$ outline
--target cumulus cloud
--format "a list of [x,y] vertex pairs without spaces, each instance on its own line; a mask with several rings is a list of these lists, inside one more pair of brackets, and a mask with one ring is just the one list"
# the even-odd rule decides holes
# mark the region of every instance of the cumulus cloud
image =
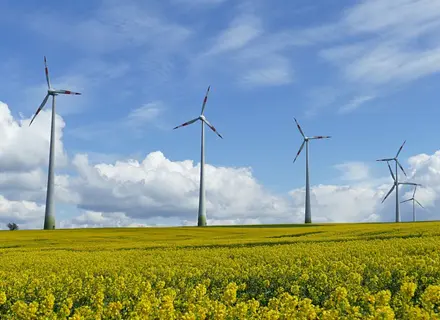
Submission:
[[[73,163],[79,176],[72,179],[72,190],[81,199],[78,205],[82,209],[102,212],[116,211],[125,212],[129,217],[146,219],[159,216],[167,218],[176,217],[183,220],[194,219],[198,206],[199,178],[200,165],[194,165],[193,161],[170,161],[160,151],[150,153],[143,161],[139,162],[135,160],[118,161],[114,164],[103,164],[90,165],[86,155],[78,155],[74,158]],[[273,196],[268,192],[257,182],[248,168],[229,168],[206,165],[207,214],[209,219],[246,218],[253,218],[265,215],[280,217],[288,211],[288,200],[278,196]]]
[[[383,191],[370,187],[354,186],[344,185],[346,186],[328,185],[319,185],[311,188],[312,222],[360,222],[381,221],[380,217],[378,213],[381,211],[380,202]],[[305,189],[298,189],[290,192],[296,206],[297,213],[303,214],[304,210],[304,205]]]
[[[104,158],[91,164],[87,154],[75,154],[72,161],[72,170],[69,174],[57,175],[55,181],[56,186],[55,193],[57,203],[73,205],[78,208],[78,215],[67,218],[58,224],[61,228],[151,225],[195,225],[197,217],[199,185],[199,165],[190,160],[176,161],[169,159],[159,150],[146,155],[144,159],[113,160]],[[26,228],[41,228],[43,219],[46,184],[44,153],[48,150],[48,143],[44,144],[43,128],[38,129],[36,135],[31,135],[20,125],[28,120],[18,123],[12,116],[7,106],[2,103],[0,116],[1,130],[7,138],[1,140],[2,153],[0,159],[0,223],[15,222]],[[209,225],[225,224],[300,223],[304,221],[304,188],[298,188],[287,193],[275,194],[267,190],[256,178],[249,167],[221,167],[206,165],[207,216]],[[386,178],[372,177],[368,166],[361,162],[347,162],[337,166],[346,185],[316,185],[311,187],[312,217],[314,222],[394,221],[394,202],[390,200],[381,205],[382,199],[390,187],[391,182],[387,171],[383,171]],[[417,191],[417,198],[430,210],[419,210],[418,219],[437,219],[440,189],[440,150],[431,155],[421,154],[409,158],[409,179],[424,185]],[[40,144],[40,161],[30,162],[19,152],[8,152],[11,141],[16,141],[19,136],[30,144]],[[411,207],[402,205],[402,221],[410,219]],[[411,194],[412,188],[402,187],[402,200]],[[61,140],[63,125],[58,128]],[[16,164],[12,171],[10,163]],[[23,149],[32,147],[25,145]]]
[[[421,154],[410,157],[408,161],[410,166],[410,173],[412,180],[423,185],[422,187],[417,188],[416,199],[421,202],[423,206],[430,208],[427,218],[432,219],[438,219],[439,217],[437,208],[439,208],[440,204],[440,150],[431,155]],[[412,195],[412,191],[404,195],[409,199]]]
[[106,213],[90,211],[85,211],[82,214],[72,219],[67,220],[60,222],[60,228],[91,228],[114,227],[143,227],[147,226],[146,224],[136,223],[131,219],[121,212],[114,212]]
[[[50,111],[42,111],[29,128],[30,119],[23,119],[18,121],[14,119],[8,106],[4,103],[0,101],[0,141],[0,168],[4,171],[27,171],[36,169],[41,166],[47,165],[49,154],[48,154],[50,139],[50,127],[51,115]],[[59,167],[67,164],[67,157],[64,151],[62,140],[62,131],[65,125],[63,119],[58,115],[56,116],[55,137],[55,164]]]
[[356,181],[365,180],[369,178],[369,168],[365,163],[361,162],[347,162],[334,166],[337,168],[336,169],[340,170],[342,174],[341,179],[349,181]]
[[34,227],[42,223],[44,214],[44,207],[33,202],[25,201],[10,201],[0,194],[0,229],[6,229],[6,225],[11,222],[15,222],[22,228],[30,227]]

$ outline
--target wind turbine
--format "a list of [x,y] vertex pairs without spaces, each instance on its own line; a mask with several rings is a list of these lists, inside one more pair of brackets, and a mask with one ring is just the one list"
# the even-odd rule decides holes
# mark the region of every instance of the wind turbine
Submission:
[[421,203],[417,200],[415,199],[415,195],[417,188],[417,186],[421,186],[419,185],[415,185],[413,194],[412,198],[405,200],[400,203],[402,203],[410,201],[412,201],[413,207],[413,222],[417,221],[416,220],[415,207],[415,202],[422,208],[424,208]]
[[198,221],[198,226],[206,226],[206,216],[205,195],[204,172],[205,159],[204,152],[204,142],[205,138],[204,131],[204,126],[205,124],[214,132],[221,138],[224,139],[217,131],[213,125],[205,118],[204,113],[205,108],[208,96],[210,90],[210,86],[208,86],[203,102],[200,116],[172,129],[177,129],[194,123],[199,120],[201,121],[201,150],[200,173],[200,181],[199,198]]
[[297,125],[299,131],[303,137],[304,139],[295,158],[293,161],[294,164],[300,154],[305,144],[306,146],[306,183],[305,206],[305,223],[311,223],[311,214],[310,195],[309,172],[309,153],[308,146],[309,140],[321,139],[325,139],[332,138],[329,136],[319,136],[307,137],[304,133],[296,119],[294,118],[295,121]]
[[47,230],[51,229],[55,229],[54,198],[53,200],[54,192],[54,169],[55,137],[55,118],[56,114],[55,105],[55,97],[60,94],[80,95],[81,93],[74,92],[67,90],[56,90],[53,88],[51,86],[46,58],[45,56],[44,58],[46,79],[48,87],[47,93],[43,101],[37,110],[35,114],[31,120],[29,126],[30,126],[36,117],[43,108],[47,102],[50,96],[52,96],[52,111],[51,126],[50,143],[49,160],[48,177],[47,188],[46,203],[45,212],[44,229]]
[[[407,176],[403,168],[397,158],[406,142],[406,139],[400,147],[395,157],[394,158],[390,158],[375,160],[378,161],[386,161],[392,175],[393,179],[395,182],[392,188],[382,202],[383,203],[388,196],[397,185],[396,192],[396,211],[395,216],[396,222],[400,222],[400,214],[399,201],[398,190],[398,186],[400,183],[398,181],[398,167],[401,167],[400,168],[405,175],[406,176]],[[395,166],[396,172],[395,177],[392,173],[392,171],[389,165],[389,161],[395,161]]]

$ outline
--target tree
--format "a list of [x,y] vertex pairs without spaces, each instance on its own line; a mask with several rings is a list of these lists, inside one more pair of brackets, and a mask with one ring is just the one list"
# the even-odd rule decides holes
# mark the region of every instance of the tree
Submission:
[[7,225],[10,231],[18,230],[19,228],[17,224],[15,223],[8,223],[8,225]]

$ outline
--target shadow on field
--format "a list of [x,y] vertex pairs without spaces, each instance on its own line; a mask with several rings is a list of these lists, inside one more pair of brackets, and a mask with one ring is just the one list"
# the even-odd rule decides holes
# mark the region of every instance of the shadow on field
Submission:
[[276,236],[272,236],[266,238],[292,238],[304,236],[309,235],[324,233],[324,231],[315,231],[317,232],[300,233],[295,234],[291,234]]

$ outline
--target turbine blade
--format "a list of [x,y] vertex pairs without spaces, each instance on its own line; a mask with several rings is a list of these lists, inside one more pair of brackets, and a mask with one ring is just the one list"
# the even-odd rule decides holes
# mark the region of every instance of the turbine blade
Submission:
[[299,124],[296,119],[295,117],[294,119],[301,134],[305,139],[305,135],[302,130]]
[[300,154],[306,142],[305,140],[304,140],[299,149],[299,151],[298,151],[296,156],[294,160],[293,161],[294,164]]
[[413,200],[414,199],[408,199],[406,200],[400,202],[403,203]]
[[416,191],[417,187],[417,184],[414,189],[413,196],[414,199]]
[[81,95],[81,93],[71,91],[67,90],[56,90],[55,93],[60,94],[64,94],[77,95]]
[[207,124],[210,129],[214,132],[221,138],[223,139],[223,138],[220,133],[218,133],[214,126],[205,118],[203,121]]
[[173,130],[175,129],[189,125],[197,121],[198,120],[200,119],[198,118],[196,118],[194,119],[184,123],[183,124],[173,128]]
[[210,91],[210,87],[209,85],[207,90],[203,101],[201,115],[205,114],[204,113],[204,111],[208,97],[209,91]]
[[399,161],[398,161],[396,157],[396,161],[398,165],[402,171],[405,175],[406,177],[407,175]]
[[387,158],[385,159],[379,159],[375,161],[391,161],[395,159]]
[[395,187],[395,184],[394,184],[385,197],[382,201],[382,204],[386,199],[390,194],[391,194]]
[[399,155],[402,149],[406,142],[406,139],[400,147],[397,153],[395,158],[397,158]]
[[415,183],[407,182],[399,182],[399,185],[407,185],[416,186],[416,184]]
[[51,88],[50,80],[49,78],[49,74],[46,58],[46,56],[44,56],[45,72],[47,84],[49,89]]
[[418,200],[414,199],[415,201],[415,203],[416,201],[418,205],[422,208],[424,208],[424,206],[422,206],[420,202]]
[[308,138],[310,139],[327,139],[332,137],[330,136],[314,136],[312,137]]
[[29,126],[30,126],[36,117],[43,108],[45,105],[49,97],[49,94],[47,94],[44,99],[42,103],[41,103],[33,117],[30,122]]
[[393,181],[396,181],[396,179],[393,172],[392,173],[391,165],[390,167],[389,162],[387,162],[388,167],[391,175],[393,179]]

